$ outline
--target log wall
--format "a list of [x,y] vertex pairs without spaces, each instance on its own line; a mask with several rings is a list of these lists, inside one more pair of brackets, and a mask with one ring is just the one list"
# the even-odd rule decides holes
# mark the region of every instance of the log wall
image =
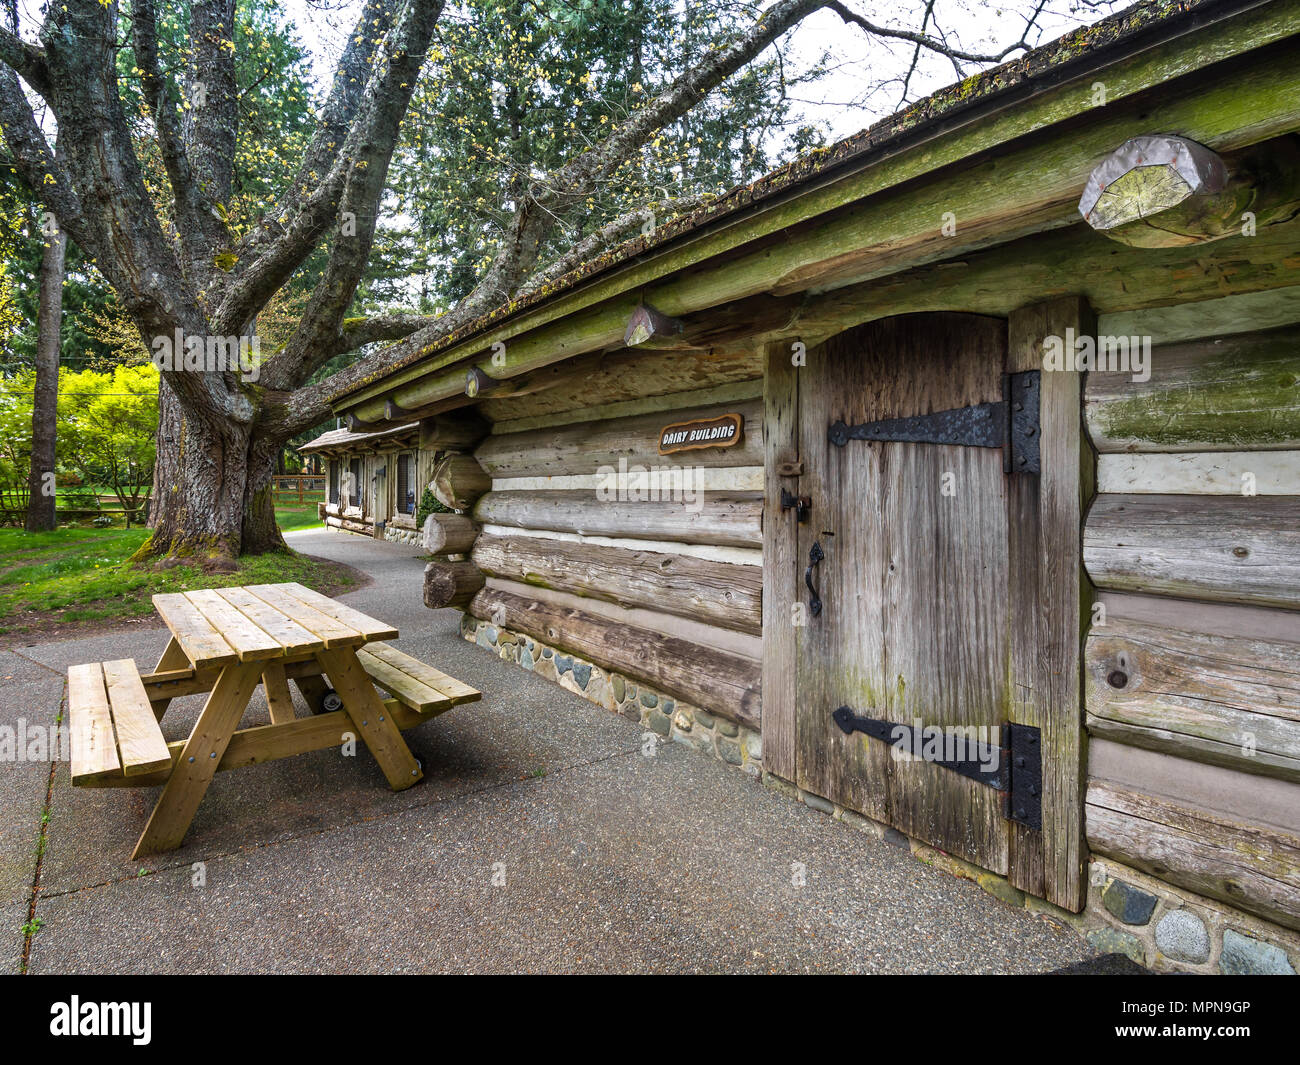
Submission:
[[1196,304],[1099,322],[1098,332],[1152,337],[1149,380],[1134,380],[1131,371],[1094,371],[1087,377],[1083,415],[1098,458],[1097,491],[1085,521],[1084,565],[1099,594],[1084,647],[1085,721],[1091,740],[1085,820],[1089,848],[1097,855],[1287,928],[1300,928],[1300,324],[1256,332],[1232,332],[1253,319],[1247,314],[1220,316],[1213,336],[1194,333],[1210,324]]
[[[491,486],[473,505],[472,518],[481,529],[469,557],[489,581],[468,606],[472,616],[522,633],[656,688],[687,704],[753,729],[758,727],[761,683],[763,455],[762,402],[745,393],[710,403],[697,390],[656,398],[653,407],[614,417],[599,417],[600,409],[572,411],[503,424],[475,448],[474,456]],[[742,438],[732,447],[699,449],[661,457],[657,451],[661,429],[670,424],[714,417],[735,412],[743,418]]]

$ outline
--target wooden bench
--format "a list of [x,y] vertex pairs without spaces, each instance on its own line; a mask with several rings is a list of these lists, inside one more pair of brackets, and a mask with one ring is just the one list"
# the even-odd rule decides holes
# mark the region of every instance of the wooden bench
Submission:
[[375,684],[410,709],[426,718],[434,717],[457,705],[479,700],[482,693],[419,660],[384,643],[375,642],[358,649],[357,656],[367,674]]
[[74,785],[95,785],[111,778],[143,776],[171,768],[172,758],[141,677],[132,659],[71,666],[69,670],[68,706],[72,781]]

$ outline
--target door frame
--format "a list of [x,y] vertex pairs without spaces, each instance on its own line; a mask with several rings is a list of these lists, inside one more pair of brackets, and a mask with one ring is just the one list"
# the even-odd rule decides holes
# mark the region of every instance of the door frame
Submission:
[[[1042,730],[1043,830],[1039,832],[1011,822],[1009,881],[1018,888],[1076,913],[1082,910],[1086,897],[1082,799],[1086,766],[1082,717],[1082,654],[1093,594],[1082,564],[1082,520],[1095,489],[1095,457],[1083,426],[1081,372],[1043,369],[1044,340],[1051,337],[1095,335],[1095,317],[1084,297],[1075,295],[1022,307],[1008,317],[1008,373],[1042,368],[1040,403],[1040,473],[1009,477],[1009,554],[1013,575],[1008,591],[1011,616],[1024,622],[1012,626],[1010,720]],[[787,781],[797,781],[795,609],[802,586],[795,509],[781,507],[782,490],[798,495],[800,366],[792,354],[803,349],[810,360],[816,351],[792,338],[763,346],[765,463],[762,733],[764,770]]]

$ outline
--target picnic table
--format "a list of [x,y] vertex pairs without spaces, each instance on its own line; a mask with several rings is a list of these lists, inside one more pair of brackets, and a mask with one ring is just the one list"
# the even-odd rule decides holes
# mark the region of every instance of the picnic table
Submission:
[[[480,699],[480,692],[383,642],[398,637],[396,628],[294,582],[153,595],[154,605],[172,635],[153,673],[140,674],[133,659],[76,665],[69,669],[68,699],[72,781],[75,786],[164,786],[132,857],[178,848],[215,773],[335,746],[360,737],[395,791],[420,781],[423,770],[400,733],[457,705]],[[204,692],[210,694],[186,740],[167,743],[159,725],[173,698]],[[238,729],[257,685],[263,686],[271,723]],[[296,684],[314,715],[297,717],[288,682]],[[376,684],[390,695],[381,699]]]

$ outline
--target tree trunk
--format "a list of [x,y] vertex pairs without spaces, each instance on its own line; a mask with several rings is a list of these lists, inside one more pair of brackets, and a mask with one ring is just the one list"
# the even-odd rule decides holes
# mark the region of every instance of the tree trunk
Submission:
[[255,437],[249,450],[249,464],[245,495],[241,550],[245,555],[288,550],[276,521],[274,509],[274,477],[277,467],[277,458],[283,455],[283,443]]
[[56,451],[58,371],[59,365],[66,236],[61,229],[47,239],[42,258],[38,311],[31,465],[28,482],[29,494],[25,528],[29,532],[52,531],[57,523],[54,476]]
[[150,518],[153,534],[135,558],[141,560],[153,557],[187,557],[234,560],[241,552],[246,484],[249,478],[250,427],[232,419],[183,417],[178,402],[165,377],[160,384],[158,450]]

